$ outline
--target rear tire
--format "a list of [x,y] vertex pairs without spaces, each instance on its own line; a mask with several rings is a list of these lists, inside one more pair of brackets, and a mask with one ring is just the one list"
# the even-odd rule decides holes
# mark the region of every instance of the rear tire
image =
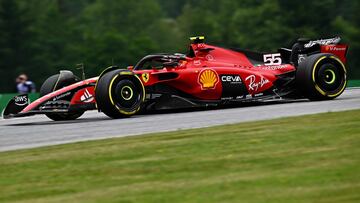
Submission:
[[145,90],[143,85],[139,78],[136,75],[128,74],[128,71],[120,70],[114,70],[104,74],[98,81],[95,91],[95,95],[98,109],[108,116],[112,118],[120,118],[129,117],[137,113],[141,108],[143,104],[145,96]]
[[[40,97],[41,97],[66,86],[70,85],[79,81],[79,79],[75,76],[71,78],[67,78],[63,80],[58,80],[60,74],[56,74],[52,76],[51,76],[45,80],[40,89]],[[61,113],[46,113],[45,115],[49,118],[55,121],[70,120],[74,120],[78,118],[82,115],[83,115],[84,111],[79,111],[81,112]]]
[[296,79],[297,87],[303,95],[311,100],[328,100],[333,99],[339,96],[344,90],[346,86],[346,69],[343,63],[335,56],[331,54],[325,54],[321,53],[310,56],[300,63],[297,69],[296,74]]

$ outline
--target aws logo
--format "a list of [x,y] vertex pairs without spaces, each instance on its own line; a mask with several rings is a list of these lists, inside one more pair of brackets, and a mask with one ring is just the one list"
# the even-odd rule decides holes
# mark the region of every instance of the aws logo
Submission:
[[27,95],[19,95],[21,96],[17,96],[14,98],[15,104],[15,105],[20,106],[24,106],[28,104],[28,99]]
[[214,89],[219,81],[219,77],[217,73],[214,70],[210,69],[203,69],[200,73],[198,78],[198,82],[201,86],[201,88],[206,90],[207,89]]

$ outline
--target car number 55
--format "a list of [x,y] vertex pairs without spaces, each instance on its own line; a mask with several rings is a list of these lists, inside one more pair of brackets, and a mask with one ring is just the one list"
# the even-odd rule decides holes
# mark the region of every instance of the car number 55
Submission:
[[277,53],[273,54],[267,54],[263,55],[264,65],[281,65],[282,63],[282,61],[280,53]]

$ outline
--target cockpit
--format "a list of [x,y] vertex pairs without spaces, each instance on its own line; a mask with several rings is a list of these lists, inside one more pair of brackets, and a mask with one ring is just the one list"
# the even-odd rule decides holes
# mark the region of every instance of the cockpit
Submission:
[[186,60],[186,55],[178,53],[174,53],[176,54],[160,54],[148,55],[143,58],[134,66],[134,70],[147,70],[158,69],[162,69],[165,67],[174,67],[178,66],[180,61],[182,60]]

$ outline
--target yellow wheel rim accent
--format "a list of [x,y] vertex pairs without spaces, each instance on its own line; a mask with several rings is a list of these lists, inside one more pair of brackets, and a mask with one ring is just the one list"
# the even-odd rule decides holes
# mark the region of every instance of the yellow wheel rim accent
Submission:
[[116,75],[111,81],[109,87],[109,91],[108,89],[109,93],[108,91],[109,98],[112,104],[115,105],[114,101],[113,100],[111,90],[112,90],[111,86],[112,88],[113,83],[115,80],[119,75]]

